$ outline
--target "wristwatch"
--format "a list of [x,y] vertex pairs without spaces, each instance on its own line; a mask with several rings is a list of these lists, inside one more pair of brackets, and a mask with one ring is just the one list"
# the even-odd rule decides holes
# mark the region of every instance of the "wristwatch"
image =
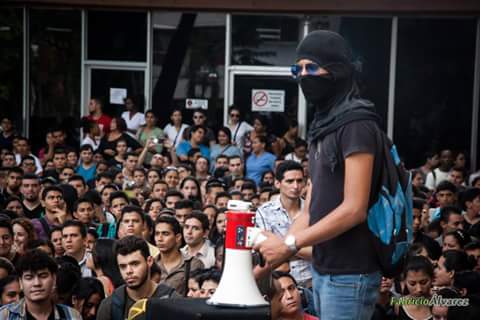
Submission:
[[285,238],[284,242],[285,244],[289,249],[289,250],[293,252],[294,254],[298,252],[298,249],[295,242],[297,241],[293,235],[289,235]]

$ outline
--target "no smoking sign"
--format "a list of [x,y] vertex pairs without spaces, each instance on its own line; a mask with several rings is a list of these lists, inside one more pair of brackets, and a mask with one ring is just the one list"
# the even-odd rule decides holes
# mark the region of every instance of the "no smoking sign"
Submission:
[[256,89],[252,89],[252,111],[284,112],[285,90],[276,90]]

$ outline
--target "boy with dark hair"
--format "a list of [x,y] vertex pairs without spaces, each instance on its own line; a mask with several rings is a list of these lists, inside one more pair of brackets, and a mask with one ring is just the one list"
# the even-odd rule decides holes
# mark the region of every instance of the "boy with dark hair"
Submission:
[[42,190],[41,197],[41,203],[44,209],[44,216],[40,218],[31,220],[33,224],[38,238],[48,240],[50,231],[53,226],[58,226],[63,224],[67,220],[68,216],[66,209],[66,205],[64,198],[63,190],[57,186],[47,186]]
[[457,198],[457,189],[454,184],[448,181],[443,181],[438,184],[435,193],[435,197],[437,201],[437,208],[430,208],[430,221],[432,221],[440,218],[440,212],[443,207],[447,206],[451,206],[455,205]]
[[182,228],[179,223],[175,218],[168,216],[160,216],[156,219],[154,237],[156,246],[160,249],[160,254],[157,259],[157,263],[161,270],[161,275],[160,282],[174,288],[179,295],[185,296],[188,290],[188,281],[190,276],[190,272],[199,269],[203,269],[204,265],[201,261],[195,258],[185,258],[182,254],[179,248],[182,242]]
[[194,202],[188,199],[180,199],[182,200],[178,200],[175,204],[175,217],[182,227],[184,226],[186,216],[190,214],[193,210]]
[[83,144],[80,149],[80,164],[76,169],[76,173],[83,177],[86,182],[94,179],[96,171],[96,166],[93,160],[93,151],[94,151],[92,146],[88,144]]
[[83,197],[86,192],[88,189],[87,185],[84,178],[80,175],[76,174],[78,175],[74,175],[68,179],[68,184],[74,187],[77,193],[77,197]]
[[183,229],[183,234],[186,245],[181,250],[185,256],[198,258],[204,264],[205,268],[209,268],[215,266],[215,251],[206,240],[208,236],[209,228],[209,223],[207,215],[202,212],[193,212],[185,218],[185,223]]
[[145,240],[139,237],[133,236],[128,236],[116,242],[115,251],[115,255],[120,272],[125,284],[116,289],[111,296],[103,300],[99,308],[97,315],[97,319],[108,320],[126,319],[130,308],[139,300],[153,297],[160,298],[170,298],[176,296],[175,290],[163,284],[156,284],[151,278],[150,269],[154,262],[154,258],[150,256],[148,246]]
[[165,195],[165,206],[168,208],[175,209],[175,205],[176,203],[184,198],[183,194],[180,191],[176,190],[169,190]]
[[24,213],[27,218],[32,219],[36,218],[40,218],[43,211],[43,208],[40,202],[39,196],[40,192],[40,180],[38,176],[34,174],[25,174],[22,178],[21,186],[20,191],[22,195],[22,204]]
[[464,228],[467,232],[471,226],[479,222],[480,222],[480,188],[468,188],[460,194],[460,198],[459,203],[461,207],[464,212]]
[[62,244],[65,250],[65,254],[74,258],[77,262],[80,267],[83,277],[90,277],[93,275],[92,270],[87,267],[86,263],[91,254],[87,250],[86,244],[87,230],[86,226],[82,222],[75,220],[69,220],[64,223],[62,227]]
[[18,303],[14,303],[4,306],[0,310],[0,319],[50,319],[81,320],[81,315],[74,309],[64,305],[55,304],[53,294],[55,286],[58,267],[54,260],[45,253],[37,249],[28,252],[21,257],[17,265],[17,272],[20,278],[20,283],[23,290],[24,297]]
[[[143,237],[143,232],[146,227],[145,215],[143,211],[140,207],[133,205],[127,205],[122,209],[121,216],[119,222],[119,230],[118,235],[120,239],[126,236],[134,236]],[[150,251],[150,255],[154,258],[158,257],[159,252],[158,248],[151,244],[146,240]]]

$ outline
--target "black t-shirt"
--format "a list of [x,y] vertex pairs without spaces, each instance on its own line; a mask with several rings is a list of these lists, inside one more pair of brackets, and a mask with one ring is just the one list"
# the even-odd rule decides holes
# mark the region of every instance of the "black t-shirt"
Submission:
[[[343,200],[345,159],[355,153],[366,153],[373,154],[378,160],[381,156],[381,149],[376,140],[376,130],[380,130],[375,122],[367,120],[351,122],[325,137],[321,143],[313,143],[310,147],[309,161],[310,171],[313,186],[312,193],[317,196],[311,198],[310,213],[310,225],[314,224],[338,207]],[[314,267],[319,274],[362,274],[374,272],[379,270],[376,254],[371,241],[371,234],[365,221],[342,234],[330,240],[315,245],[313,249]],[[332,145],[332,138],[337,147],[337,163],[332,172],[331,164],[325,152],[322,152],[322,145]],[[374,166],[372,182],[379,181],[376,177],[381,170],[376,163]],[[377,190],[376,185],[370,190]]]
[[30,219],[40,218],[41,217],[44,210],[44,209],[41,204],[39,204],[34,208],[31,210],[28,208],[22,203],[22,205],[24,213],[25,216]]

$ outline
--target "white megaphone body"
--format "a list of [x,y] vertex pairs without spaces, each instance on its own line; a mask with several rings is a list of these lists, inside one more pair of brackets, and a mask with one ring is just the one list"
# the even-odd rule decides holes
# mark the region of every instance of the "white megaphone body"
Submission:
[[263,297],[259,290],[253,275],[252,256],[251,250],[254,244],[263,241],[265,237],[258,228],[255,228],[255,213],[250,211],[251,203],[238,200],[230,200],[227,205],[226,220],[225,255],[224,266],[222,276],[219,284],[213,296],[207,300],[207,304],[212,305],[226,307],[242,307],[240,308],[265,306],[269,304]]

